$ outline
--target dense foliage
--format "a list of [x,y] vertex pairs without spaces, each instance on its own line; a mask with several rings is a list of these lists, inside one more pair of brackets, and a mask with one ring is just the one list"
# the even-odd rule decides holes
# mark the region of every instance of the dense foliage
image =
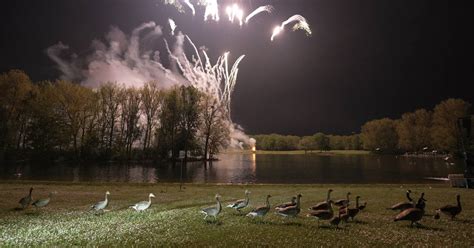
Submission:
[[182,154],[192,154],[196,157],[209,158],[227,145],[229,134],[224,111],[212,98],[190,86],[176,87],[164,90],[157,87],[156,83],[150,82],[139,88],[126,88],[113,83],[107,83],[96,89],[90,89],[74,83],[63,81],[33,83],[24,72],[13,70],[0,75],[0,158],[30,157],[56,159],[56,158],[91,159],[175,159]]
[[433,111],[423,109],[419,109],[411,113],[406,113],[402,115],[401,119],[395,120],[385,118],[368,121],[361,128],[361,133],[346,136],[334,135],[328,135],[321,133],[316,133],[315,135],[302,137],[294,136],[287,136],[275,134],[253,136],[257,141],[257,149],[264,150],[317,150],[321,151],[328,150],[366,150],[377,151],[385,153],[404,152],[431,152],[435,150],[439,152],[459,153],[460,149],[462,136],[461,131],[457,123],[459,118],[465,117],[470,115],[470,104],[460,99],[448,99],[436,105]]

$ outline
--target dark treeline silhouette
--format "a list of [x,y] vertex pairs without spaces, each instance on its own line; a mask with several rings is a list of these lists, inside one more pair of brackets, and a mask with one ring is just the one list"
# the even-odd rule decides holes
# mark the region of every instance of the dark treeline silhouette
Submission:
[[224,108],[211,97],[190,86],[181,86],[163,90],[154,82],[146,83],[142,88],[128,88],[112,83],[104,83],[100,88],[92,89],[66,81],[45,82],[33,83],[23,71],[12,70],[0,75],[0,159],[66,159],[83,160],[176,159],[181,155],[193,154],[193,158],[210,159],[228,144],[229,135]]
[[[436,105],[432,111],[424,109],[419,109],[413,112],[408,113],[404,113],[400,119],[394,120],[387,118],[372,120],[364,124],[361,128],[361,133],[347,136],[331,135],[320,133],[310,136],[299,137],[297,136],[287,136],[275,134],[253,136],[257,141],[257,149],[264,150],[354,150],[364,150],[377,151],[383,153],[428,152],[460,154],[461,148],[462,133],[457,124],[459,118],[462,118],[470,115],[471,104],[460,99],[448,99]],[[473,147],[467,149],[473,150]]]

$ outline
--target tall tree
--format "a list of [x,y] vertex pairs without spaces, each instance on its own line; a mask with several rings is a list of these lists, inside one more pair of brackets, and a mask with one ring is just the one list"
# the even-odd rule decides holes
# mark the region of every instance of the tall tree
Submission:
[[398,136],[396,130],[396,121],[386,118],[383,119],[373,120],[368,122],[363,125],[362,130],[361,136],[363,145],[365,149],[370,150],[375,150],[378,148],[384,151],[392,152],[398,149]]
[[0,75],[0,159],[9,148],[18,149],[22,140],[23,140],[28,119],[28,106],[33,96],[32,92],[33,86],[28,76],[23,72],[19,70],[12,70],[8,72]]
[[157,139],[158,141],[157,146],[160,156],[166,158],[170,157],[175,160],[179,155],[178,138],[181,119],[181,114],[180,112],[182,108],[181,106],[182,104],[178,88],[176,87],[166,91],[164,95],[162,107],[159,113],[160,125],[159,129],[157,133]]
[[317,133],[313,135],[314,141],[315,139],[316,149],[321,151],[325,150],[329,150],[330,146],[328,145],[330,145],[328,136],[322,133]]
[[142,107],[142,111],[144,114],[146,120],[144,134],[143,147],[144,152],[150,147],[153,135],[152,133],[156,126],[158,122],[157,118],[158,112],[160,108],[162,100],[162,93],[158,87],[158,84],[155,82],[149,82],[144,85],[141,90]]
[[433,125],[431,131],[432,140],[434,147],[440,150],[451,152],[455,152],[459,151],[460,130],[457,125],[458,118],[465,117],[470,114],[469,113],[471,105],[463,100],[461,99],[448,99],[435,106],[433,116]]
[[227,124],[224,118],[225,114],[224,112],[224,108],[218,104],[216,100],[212,96],[206,95],[202,95],[201,112],[201,121],[202,125],[201,130],[201,137],[203,149],[203,160],[212,159],[213,155],[219,151],[221,147],[226,146],[229,140],[229,129]]
[[409,151],[419,151],[426,147],[431,146],[431,135],[430,131],[432,123],[432,113],[424,109],[419,109],[412,113],[407,113],[403,114],[401,119],[398,123],[397,128],[397,132],[399,139],[399,144],[400,148]]

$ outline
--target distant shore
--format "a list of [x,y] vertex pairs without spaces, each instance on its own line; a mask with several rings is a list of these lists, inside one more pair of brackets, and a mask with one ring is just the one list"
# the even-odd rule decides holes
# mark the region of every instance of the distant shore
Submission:
[[323,151],[315,150],[307,151],[301,150],[279,151],[256,150],[255,152],[254,152],[250,150],[228,150],[221,153],[226,154],[264,154],[287,155],[302,155],[306,154],[326,156],[337,155],[369,155],[373,153],[369,151],[359,150],[335,150]]

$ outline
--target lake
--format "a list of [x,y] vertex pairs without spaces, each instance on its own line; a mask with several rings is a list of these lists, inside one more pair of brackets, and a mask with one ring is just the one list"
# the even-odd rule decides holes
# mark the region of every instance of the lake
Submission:
[[[462,173],[464,169],[463,161],[456,161],[450,164],[441,159],[425,158],[409,158],[385,155],[350,155],[322,156],[313,154],[301,155],[249,154],[219,154],[220,160],[204,166],[202,162],[190,162],[183,170],[183,177],[185,182],[201,183],[349,183],[357,184],[362,183],[422,183],[435,182],[427,177],[443,178],[452,173]],[[9,163],[0,165],[0,179],[7,180],[35,180],[81,182],[128,182],[139,183],[180,182],[180,162],[173,166],[167,163],[154,165],[148,164],[84,164],[80,165],[62,164],[13,164]]]

